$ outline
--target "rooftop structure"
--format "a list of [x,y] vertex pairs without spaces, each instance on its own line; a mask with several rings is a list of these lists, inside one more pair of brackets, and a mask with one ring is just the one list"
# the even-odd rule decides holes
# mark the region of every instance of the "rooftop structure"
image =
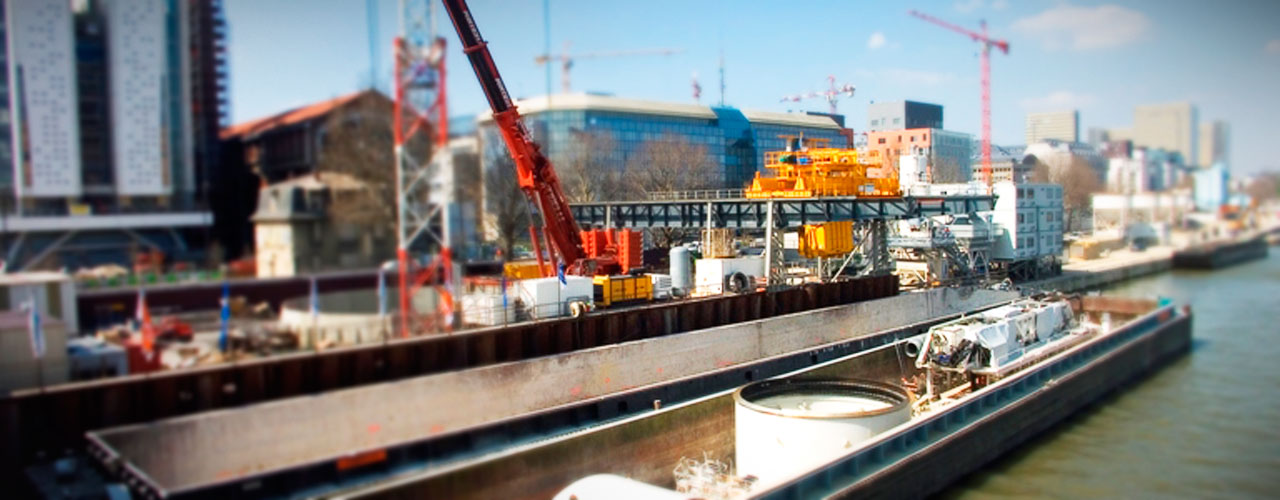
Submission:
[[257,269],[258,277],[286,277],[324,270],[328,267],[357,268],[376,266],[393,253],[393,237],[385,227],[375,226],[370,227],[340,220],[333,216],[332,205],[334,199],[365,188],[365,184],[351,176],[339,173],[314,173],[274,184],[262,189],[257,211],[254,215]]
[[943,129],[943,107],[939,105],[908,100],[893,102],[870,103],[868,107],[868,125],[866,131],[871,132],[906,129],[927,128]]
[[1050,139],[1027,145],[1022,153],[1026,156],[1034,156],[1036,161],[1046,164],[1055,173],[1081,162],[1087,165],[1092,169],[1099,180],[1106,179],[1107,164],[1101,152],[1095,146],[1085,143],[1061,141]]

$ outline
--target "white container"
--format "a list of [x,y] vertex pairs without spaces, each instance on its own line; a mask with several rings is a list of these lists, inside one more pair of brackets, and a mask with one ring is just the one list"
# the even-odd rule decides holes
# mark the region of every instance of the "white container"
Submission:
[[719,294],[725,292],[726,279],[736,273],[740,273],[747,278],[748,283],[764,275],[764,262],[762,257],[738,257],[715,259],[709,258],[696,260],[695,269],[695,288],[697,292],[704,294]]
[[672,297],[672,279],[670,275],[664,274],[649,274],[651,280],[653,297],[656,299],[668,299]]
[[774,379],[749,384],[735,392],[735,429],[737,476],[753,475],[760,479],[760,484],[771,484],[793,477],[850,452],[869,439],[910,419],[911,410],[907,394],[900,388],[875,382],[846,380],[808,380]]
[[678,492],[628,478],[611,474],[595,474],[575,481],[556,494],[552,500],[687,500],[689,496]]
[[692,265],[691,255],[687,247],[683,246],[675,246],[669,252],[671,286],[675,293],[680,295],[687,294],[693,286]]
[[512,298],[508,297],[508,306],[504,310],[502,297],[500,293],[473,293],[460,296],[459,301],[463,317],[464,323],[474,325],[492,326],[515,322],[516,318],[511,302]]
[[565,281],[562,285],[559,277],[547,277],[521,280],[517,281],[513,287],[515,297],[520,299],[529,315],[535,319],[551,318],[569,314],[567,302],[576,301],[591,303],[593,298],[593,282],[591,278],[579,276],[565,276]]

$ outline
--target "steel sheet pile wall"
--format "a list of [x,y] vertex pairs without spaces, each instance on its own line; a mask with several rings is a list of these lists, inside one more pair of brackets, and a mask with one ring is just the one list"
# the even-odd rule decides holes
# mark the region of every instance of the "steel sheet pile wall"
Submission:
[[5,477],[12,477],[41,450],[79,449],[84,446],[83,436],[86,431],[147,421],[416,376],[532,358],[677,333],[896,295],[898,291],[897,277],[883,276],[783,290],[659,304],[649,307],[602,312],[576,319],[568,318],[440,336],[422,337],[315,353],[299,354],[204,368],[66,385],[39,391],[23,391],[0,400],[0,433]]

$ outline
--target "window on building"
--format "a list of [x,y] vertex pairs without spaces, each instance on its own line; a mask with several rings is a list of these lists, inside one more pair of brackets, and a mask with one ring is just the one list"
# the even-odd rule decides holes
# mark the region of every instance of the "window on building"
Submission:
[[921,136],[923,141],[928,141],[928,134],[925,134]]
[[882,137],[878,139],[878,143],[881,144],[885,144],[887,139]]
[[899,125],[901,122],[901,118],[896,118],[896,116],[893,120],[893,124],[895,125]]

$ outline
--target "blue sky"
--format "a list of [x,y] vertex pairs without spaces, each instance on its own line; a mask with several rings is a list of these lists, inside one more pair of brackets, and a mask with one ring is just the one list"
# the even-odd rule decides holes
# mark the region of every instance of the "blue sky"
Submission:
[[[992,34],[1010,41],[1010,55],[995,54],[992,62],[993,134],[996,144],[1021,144],[1026,111],[1079,108],[1083,128],[1129,126],[1134,105],[1186,100],[1197,104],[1201,121],[1220,119],[1232,124],[1232,170],[1238,173],[1280,169],[1274,144],[1280,131],[1280,1],[1197,2],[1188,0],[1133,2],[958,0],[895,5],[858,1],[629,1],[551,0],[551,47],[556,54],[570,40],[572,52],[665,48],[684,49],[676,55],[581,60],[571,70],[573,90],[605,92],[628,97],[693,103],[690,80],[695,72],[702,86],[702,103],[718,103],[718,60],[724,50],[727,104],[742,108],[780,111],[828,109],[825,100],[779,103],[780,96],[825,88],[827,74],[857,86],[856,97],[841,100],[840,109],[855,129],[865,128],[868,101],[918,100],[945,105],[945,128],[977,135],[980,130],[978,45],[962,37],[906,15],[911,7],[961,25],[975,27],[985,18]],[[226,0],[230,42],[232,121],[238,122],[356,90],[368,81],[369,57],[365,2],[357,0]],[[514,98],[546,93],[546,72],[532,60],[545,49],[542,0],[472,0],[471,9]],[[476,113],[487,106],[442,8],[438,25],[450,43],[449,106],[453,114]],[[390,41],[398,27],[397,0],[378,1],[381,70],[389,75]],[[559,91],[559,67],[552,74],[552,87]]]

